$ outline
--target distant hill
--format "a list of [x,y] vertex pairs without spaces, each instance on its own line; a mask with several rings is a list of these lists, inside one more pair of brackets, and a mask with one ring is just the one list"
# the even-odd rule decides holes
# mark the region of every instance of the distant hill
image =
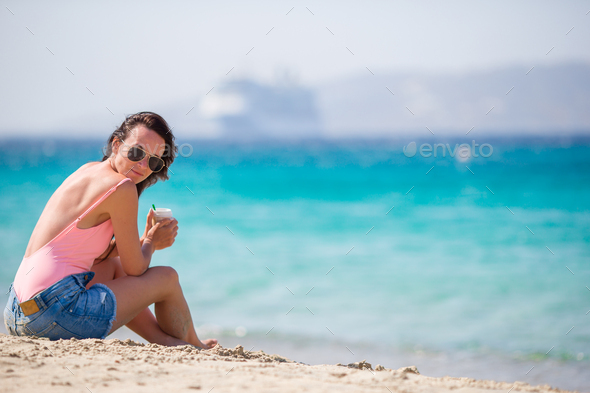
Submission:
[[451,134],[464,135],[468,130],[498,133],[539,134],[569,131],[590,133],[590,66],[583,63],[550,67],[536,67],[526,74],[530,69],[515,67],[484,72],[448,75],[394,74],[370,74],[334,81],[318,88],[318,106],[327,135],[340,134],[358,135],[364,133],[383,136],[407,132],[417,132],[421,135],[431,135],[426,126],[435,134]]
[[267,138],[291,139],[352,137],[357,138],[393,137],[409,134],[416,137],[426,137],[434,135],[465,135],[473,126],[472,135],[529,135],[590,134],[590,64],[569,64],[550,67],[521,68],[517,67],[481,72],[428,75],[416,73],[386,73],[375,71],[375,76],[368,72],[312,87],[288,84],[263,84],[250,80],[239,80],[218,87],[199,102],[190,117],[171,108],[178,127],[197,137],[204,135],[213,139],[241,140]]

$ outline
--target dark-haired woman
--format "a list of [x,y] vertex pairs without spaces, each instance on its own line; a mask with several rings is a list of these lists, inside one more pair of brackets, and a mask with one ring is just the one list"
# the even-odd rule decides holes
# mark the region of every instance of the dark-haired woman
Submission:
[[[153,210],[148,214],[145,231],[140,238],[137,227],[138,198],[144,189],[168,177],[167,172],[175,157],[177,150],[172,133],[164,119],[152,112],[142,112],[128,117],[110,137],[102,161],[86,163],[67,178],[49,199],[33,231],[11,289],[4,315],[7,330],[13,335],[47,337],[52,340],[75,338],[104,338],[124,324],[149,342],[172,346],[189,344],[208,349],[217,344],[215,339],[201,340],[197,337],[188,306],[179,283],[178,273],[172,268],[164,266],[149,267],[153,252],[172,246],[177,235],[178,223],[174,218],[161,221],[152,226]],[[155,317],[148,307],[154,303]]]

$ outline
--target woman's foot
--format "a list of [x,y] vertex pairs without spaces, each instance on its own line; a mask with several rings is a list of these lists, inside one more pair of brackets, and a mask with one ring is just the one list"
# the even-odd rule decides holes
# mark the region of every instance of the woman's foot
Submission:
[[218,340],[216,339],[208,339],[200,342],[200,346],[199,344],[198,346],[204,349],[210,349],[216,346],[218,342]]

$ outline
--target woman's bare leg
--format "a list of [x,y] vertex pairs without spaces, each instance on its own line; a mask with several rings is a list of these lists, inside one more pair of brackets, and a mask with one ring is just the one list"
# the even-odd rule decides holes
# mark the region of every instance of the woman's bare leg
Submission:
[[199,340],[195,340],[195,334],[189,309],[178,282],[178,277],[173,268],[159,266],[148,269],[142,276],[125,276],[104,283],[114,292],[117,299],[117,305],[116,320],[113,324],[111,332],[128,323],[147,307],[151,304],[155,304],[155,311],[158,324],[164,332],[179,339],[197,346],[203,346]]
[[[168,346],[183,345],[188,343],[166,334],[160,327],[155,317],[149,308],[147,307],[134,318],[126,324],[127,327],[149,342]],[[91,270],[96,273],[94,277],[87,285],[87,289],[97,283],[103,283],[122,277],[126,275],[121,265],[119,257],[109,258],[93,266]]]
[[155,316],[153,314],[149,308],[145,308],[134,318],[126,324],[127,327],[149,342],[168,346],[185,345],[189,343],[166,334],[160,327]]
[[[88,286],[101,282],[113,290],[117,299],[117,315],[110,333],[125,324],[132,330],[150,342],[158,343],[164,345],[182,345],[188,343],[201,347],[210,347],[218,343],[215,339],[200,341],[194,329],[191,316],[178,281],[178,277],[174,269],[166,267],[157,267],[148,269],[143,275],[138,277],[126,276],[120,264],[119,258],[110,258],[94,266],[91,271],[95,271],[95,276]],[[147,306],[155,302],[156,319]]]

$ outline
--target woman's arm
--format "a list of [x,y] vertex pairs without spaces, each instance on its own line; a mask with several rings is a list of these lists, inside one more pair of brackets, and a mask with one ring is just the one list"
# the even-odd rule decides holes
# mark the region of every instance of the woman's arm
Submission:
[[112,225],[117,243],[117,251],[120,257],[121,263],[125,274],[132,276],[138,276],[144,273],[148,268],[151,261],[151,257],[155,249],[152,243],[151,237],[155,231],[159,227],[159,223],[154,226],[141,242],[137,227],[137,221],[138,199],[136,186],[131,182],[125,182],[118,187],[116,191],[107,198],[104,202],[111,218]]
[[[178,228],[178,222],[174,218],[169,220],[164,220],[157,232],[151,233],[151,238],[154,251],[169,247],[174,243]],[[95,260],[100,261],[105,259],[119,256],[118,247],[115,239],[112,239],[104,253]],[[140,245],[143,246],[143,244],[153,226],[152,223],[152,219],[154,216],[154,212],[151,208],[147,215],[145,231],[144,232],[140,239]]]

